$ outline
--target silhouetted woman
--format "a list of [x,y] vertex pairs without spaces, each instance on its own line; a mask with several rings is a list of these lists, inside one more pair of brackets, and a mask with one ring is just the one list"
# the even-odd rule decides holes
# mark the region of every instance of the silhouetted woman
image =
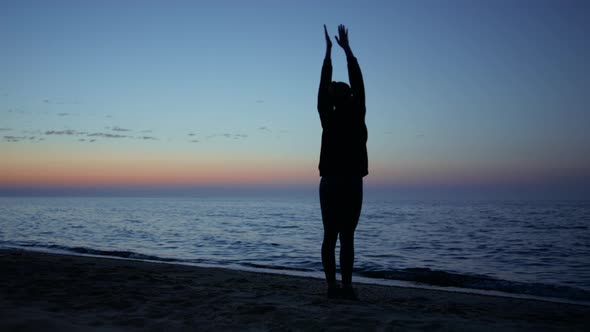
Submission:
[[[341,24],[338,29],[340,37],[335,37],[337,42],[343,49],[347,58],[350,86],[343,82],[332,82],[331,48],[332,44],[325,25],[326,53],[322,68],[318,97],[318,109],[323,130],[319,169],[321,178],[320,187],[320,200],[324,230],[324,236],[322,246],[322,261],[328,287],[328,297],[341,296],[347,298],[357,298],[352,286],[352,274],[354,259],[354,234],[361,212],[363,193],[363,177],[368,174],[368,161],[366,145],[367,137],[367,129],[365,123],[365,100],[364,85],[360,68],[349,46],[347,29]],[[340,263],[342,278],[342,290],[338,287],[336,276],[335,247],[340,236]]]

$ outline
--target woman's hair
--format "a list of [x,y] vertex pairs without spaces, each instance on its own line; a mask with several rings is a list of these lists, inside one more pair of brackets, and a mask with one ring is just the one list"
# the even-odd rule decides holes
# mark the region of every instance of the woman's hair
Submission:
[[347,101],[348,99],[352,94],[352,92],[350,86],[346,83],[333,81],[330,86],[331,94],[334,104],[337,105],[341,104]]

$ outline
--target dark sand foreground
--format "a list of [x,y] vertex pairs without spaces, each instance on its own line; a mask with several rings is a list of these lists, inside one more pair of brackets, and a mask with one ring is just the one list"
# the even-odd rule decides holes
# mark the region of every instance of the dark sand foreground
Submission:
[[590,307],[538,301],[427,290],[361,284],[357,285],[360,301],[328,300],[325,296],[324,282],[317,279],[219,269],[112,259],[72,256],[13,250],[0,250],[0,331],[130,331],[275,330],[341,330],[428,331],[437,330],[460,331],[507,331],[514,330],[537,331],[581,331],[590,329]]

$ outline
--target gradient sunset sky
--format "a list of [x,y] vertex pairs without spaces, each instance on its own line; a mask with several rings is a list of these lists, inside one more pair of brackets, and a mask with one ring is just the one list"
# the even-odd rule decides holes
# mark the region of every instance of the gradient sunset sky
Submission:
[[[583,195],[590,192],[590,3],[586,1],[117,1],[6,1],[0,3],[0,187],[207,185],[316,185],[319,180],[318,165],[321,128],[316,108],[317,90],[325,47],[322,24],[326,24],[333,37],[340,22],[348,26],[351,45],[363,71],[366,86],[369,163],[367,186],[410,188],[525,188]],[[333,51],[334,80],[348,81],[344,54],[335,43]]]

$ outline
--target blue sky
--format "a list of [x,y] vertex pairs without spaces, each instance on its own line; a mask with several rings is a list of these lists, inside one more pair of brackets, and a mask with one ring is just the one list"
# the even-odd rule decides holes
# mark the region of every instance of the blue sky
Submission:
[[[326,24],[333,36],[339,23],[348,25],[351,44],[363,71],[366,86],[370,171],[367,184],[418,187],[548,185],[560,184],[561,189],[590,182],[589,86],[590,74],[589,60],[590,6],[585,1],[306,1],[292,2],[270,1],[3,1],[0,5],[0,151],[7,157],[0,167],[17,178],[26,163],[44,184],[55,174],[68,172],[69,163],[83,170],[100,156],[113,178],[104,178],[110,185],[124,177],[132,162],[167,162],[144,173],[165,183],[171,168],[183,173],[195,166],[201,174],[194,179],[195,184],[207,178],[209,170],[224,168],[211,182],[231,183],[233,173],[249,183],[316,183],[321,129],[315,107],[324,46],[322,24]],[[333,51],[334,80],[348,81],[344,53],[336,46]],[[62,183],[84,183],[84,178],[61,178]],[[33,170],[32,164],[42,169],[55,165],[53,173]],[[19,184],[4,176],[3,185]]]

